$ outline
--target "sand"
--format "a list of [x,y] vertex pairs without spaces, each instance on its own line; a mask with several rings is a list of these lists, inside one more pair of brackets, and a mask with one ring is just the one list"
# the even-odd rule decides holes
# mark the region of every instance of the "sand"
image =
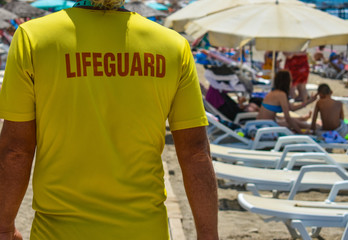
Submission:
[[[243,186],[226,187],[223,181],[219,180],[219,187],[218,191],[219,197],[219,229],[220,239],[226,240],[229,239],[276,239],[280,240],[291,239],[289,234],[284,224],[277,222],[264,222],[258,215],[244,211],[239,205],[237,201],[237,195],[241,192],[246,193]],[[165,148],[163,154],[163,161],[165,161],[168,167],[169,178],[175,194],[178,199],[183,217],[182,221],[185,235],[187,240],[194,240],[196,237],[193,219],[185,193],[184,192],[183,183],[180,168],[178,164],[172,139],[170,132],[167,132]],[[16,221],[16,225],[23,235],[24,239],[29,239],[30,227],[34,213],[31,208],[32,196],[32,189],[30,184],[18,214]],[[309,79],[309,83],[318,84],[324,82],[328,83],[333,89],[334,95],[339,96],[348,96],[348,90],[340,80],[325,79],[311,73]],[[324,228],[321,233],[321,239],[340,239],[343,229],[337,228]],[[316,191],[311,191],[298,194],[296,198],[303,199],[324,200],[328,192]],[[197,64],[200,80],[206,83],[203,74],[203,67]],[[299,111],[299,115],[305,113],[314,108],[314,103]],[[345,118],[348,118],[348,106],[345,104]],[[348,201],[348,196],[343,196],[338,199]],[[281,194],[281,198],[285,198],[287,194]],[[271,193],[263,192],[268,195]]]

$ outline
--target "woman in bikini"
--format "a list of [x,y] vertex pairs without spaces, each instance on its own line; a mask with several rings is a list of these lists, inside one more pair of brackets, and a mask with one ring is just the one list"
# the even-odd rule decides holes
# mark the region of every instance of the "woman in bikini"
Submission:
[[[310,129],[310,124],[306,122],[311,116],[311,112],[306,116],[295,118],[291,117],[289,112],[298,110],[304,107],[316,99],[317,95],[312,96],[309,100],[300,104],[291,104],[288,100],[291,83],[292,80],[290,72],[286,70],[281,70],[276,73],[274,84],[274,89],[266,95],[264,99],[258,115],[257,119],[268,119],[276,121],[280,126],[284,126],[289,128],[297,133],[302,133],[301,129]],[[285,117],[278,117],[276,113],[281,113],[282,111]]]

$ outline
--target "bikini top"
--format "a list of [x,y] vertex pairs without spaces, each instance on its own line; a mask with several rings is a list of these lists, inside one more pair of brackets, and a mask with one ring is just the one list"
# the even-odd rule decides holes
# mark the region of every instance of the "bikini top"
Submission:
[[274,112],[279,113],[283,112],[283,111],[280,105],[272,105],[264,103],[262,103],[262,106],[268,110]]

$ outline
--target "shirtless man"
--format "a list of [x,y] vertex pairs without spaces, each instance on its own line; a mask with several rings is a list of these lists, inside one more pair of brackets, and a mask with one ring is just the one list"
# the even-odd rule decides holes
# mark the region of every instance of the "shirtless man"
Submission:
[[320,97],[316,104],[312,120],[311,129],[314,133],[316,129],[316,122],[319,111],[320,113],[322,124],[321,131],[317,131],[317,135],[321,135],[321,133],[325,131],[336,130],[343,138],[348,132],[348,126],[343,122],[344,116],[343,107],[342,102],[334,100],[331,97],[332,92],[330,88],[327,84],[320,84],[318,88],[318,93]]
[[325,45],[320,46],[318,47],[318,51],[314,54],[313,59],[314,57],[314,60],[318,62],[318,61],[327,62],[327,60],[326,60],[324,55],[323,52],[325,48]]

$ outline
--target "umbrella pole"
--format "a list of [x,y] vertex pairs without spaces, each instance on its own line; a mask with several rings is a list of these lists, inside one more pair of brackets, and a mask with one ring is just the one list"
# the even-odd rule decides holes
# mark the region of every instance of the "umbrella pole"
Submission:
[[276,61],[275,57],[276,53],[275,55],[275,50],[273,50],[272,53],[272,62],[271,77],[271,84],[273,87],[273,83],[275,74],[275,59]]
[[240,61],[240,66],[242,69],[243,61],[243,48],[245,47],[242,47],[238,50],[240,51],[239,55]]
[[252,43],[249,43],[250,58],[251,64],[252,69],[254,66],[253,62],[254,64],[253,58]]

